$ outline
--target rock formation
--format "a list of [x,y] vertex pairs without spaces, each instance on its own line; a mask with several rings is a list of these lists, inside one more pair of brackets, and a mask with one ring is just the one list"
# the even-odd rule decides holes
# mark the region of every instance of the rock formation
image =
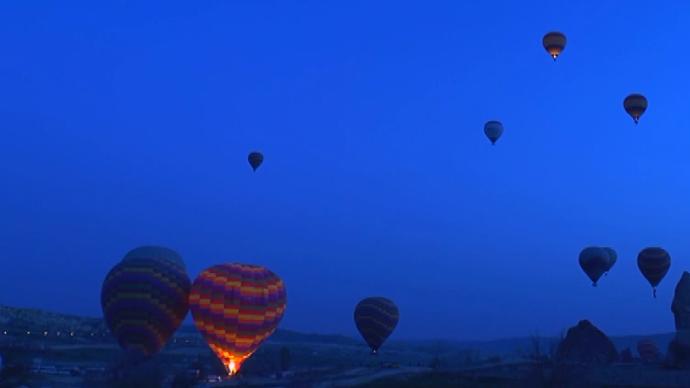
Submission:
[[575,326],[569,329],[566,336],[559,345],[556,354],[555,360],[558,362],[588,364],[607,364],[616,360],[618,355],[617,351],[614,345],[604,333],[587,320],[582,320]]
[[669,345],[667,356],[667,365],[676,368],[690,369],[690,274],[686,270],[683,274],[676,287],[671,309],[675,319],[676,335]]

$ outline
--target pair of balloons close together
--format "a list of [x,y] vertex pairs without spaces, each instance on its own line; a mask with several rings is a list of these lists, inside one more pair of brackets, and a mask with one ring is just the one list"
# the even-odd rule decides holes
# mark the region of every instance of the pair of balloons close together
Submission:
[[[286,310],[286,292],[284,282],[267,268],[255,265],[233,263],[216,265],[205,270],[191,283],[181,256],[169,248],[153,246],[143,246],[128,252],[123,259],[110,270],[103,283],[101,294],[101,303],[106,323],[121,347],[125,350],[146,357],[153,356],[161,350],[172,336],[190,309],[197,328],[230,375],[235,374],[241,366],[276,329]],[[362,300],[355,309],[355,324],[375,354],[397,324],[399,315],[396,305],[386,298],[374,297]]]
[[[656,298],[656,288],[669,270],[671,263],[671,258],[667,251],[662,248],[656,247],[649,247],[642,250],[638,255],[637,262],[639,270],[653,288],[653,294]],[[579,256],[579,263],[582,269],[592,281],[595,287],[602,274],[609,272],[617,260],[617,253],[612,248],[606,247],[586,247],[581,252]]]
[[274,332],[286,309],[286,293],[283,281],[269,270],[261,266],[234,263],[216,265],[205,270],[191,283],[182,259],[176,252],[164,247],[144,246],[130,251],[107,275],[102,285],[101,302],[106,323],[121,347],[127,351],[149,357],[159,352],[172,336],[190,309],[196,326],[210,347],[231,375],[237,372],[245,360]]

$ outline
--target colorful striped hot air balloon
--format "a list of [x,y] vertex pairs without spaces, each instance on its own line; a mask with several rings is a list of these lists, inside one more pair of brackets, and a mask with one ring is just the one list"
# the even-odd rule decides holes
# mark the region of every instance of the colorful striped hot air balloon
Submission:
[[146,258],[157,260],[177,266],[186,272],[186,267],[180,255],[172,249],[160,246],[140,246],[128,252],[122,260],[123,262],[131,259]]
[[276,329],[286,309],[286,291],[283,281],[268,269],[260,266],[234,263],[217,265],[203,271],[194,281],[189,299],[191,312],[196,326],[207,342],[209,346],[226,368],[229,375],[237,373],[241,366]]
[[656,288],[669,270],[671,263],[670,255],[663,248],[655,247],[650,247],[642,250],[638,256],[638,266],[641,272],[653,288],[653,294],[656,298]]
[[371,349],[372,354],[377,354],[379,349],[395,328],[399,319],[399,311],[396,305],[390,300],[383,297],[370,297],[362,300],[357,304],[354,313],[354,319],[358,330]]
[[103,283],[101,294],[101,303],[106,323],[120,345],[124,350],[148,357],[158,352],[166,343],[177,329],[188,312],[188,300],[190,289],[190,281],[184,269],[172,263],[149,258],[139,257],[124,260],[117,264],[107,275]]
[[652,340],[644,339],[637,342],[637,349],[641,359],[645,362],[656,362],[661,358],[661,354],[656,344]]

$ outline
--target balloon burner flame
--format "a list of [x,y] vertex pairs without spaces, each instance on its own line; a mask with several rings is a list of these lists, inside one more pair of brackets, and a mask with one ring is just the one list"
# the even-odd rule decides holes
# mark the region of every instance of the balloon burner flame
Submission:
[[236,364],[234,360],[231,360],[228,364],[227,368],[229,377],[230,376],[235,375],[237,372],[237,368]]

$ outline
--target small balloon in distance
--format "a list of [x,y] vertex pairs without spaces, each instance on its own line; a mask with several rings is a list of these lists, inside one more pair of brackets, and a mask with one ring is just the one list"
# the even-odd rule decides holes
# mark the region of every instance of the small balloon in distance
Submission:
[[565,35],[562,32],[553,31],[544,35],[542,41],[543,46],[545,49],[553,59],[555,61],[563,51],[565,48],[567,40]]
[[494,120],[490,120],[485,123],[484,128],[484,132],[487,137],[490,141],[492,145],[495,145],[496,141],[500,138],[503,133],[504,129],[502,123],[499,121]]
[[248,155],[248,161],[254,172],[255,171],[256,171],[263,162],[264,158],[263,154],[259,152],[256,151],[252,152]]
[[625,99],[623,104],[625,111],[631,116],[635,124],[639,124],[638,123],[641,117],[646,111],[648,106],[648,102],[645,96],[636,93],[628,95]]

